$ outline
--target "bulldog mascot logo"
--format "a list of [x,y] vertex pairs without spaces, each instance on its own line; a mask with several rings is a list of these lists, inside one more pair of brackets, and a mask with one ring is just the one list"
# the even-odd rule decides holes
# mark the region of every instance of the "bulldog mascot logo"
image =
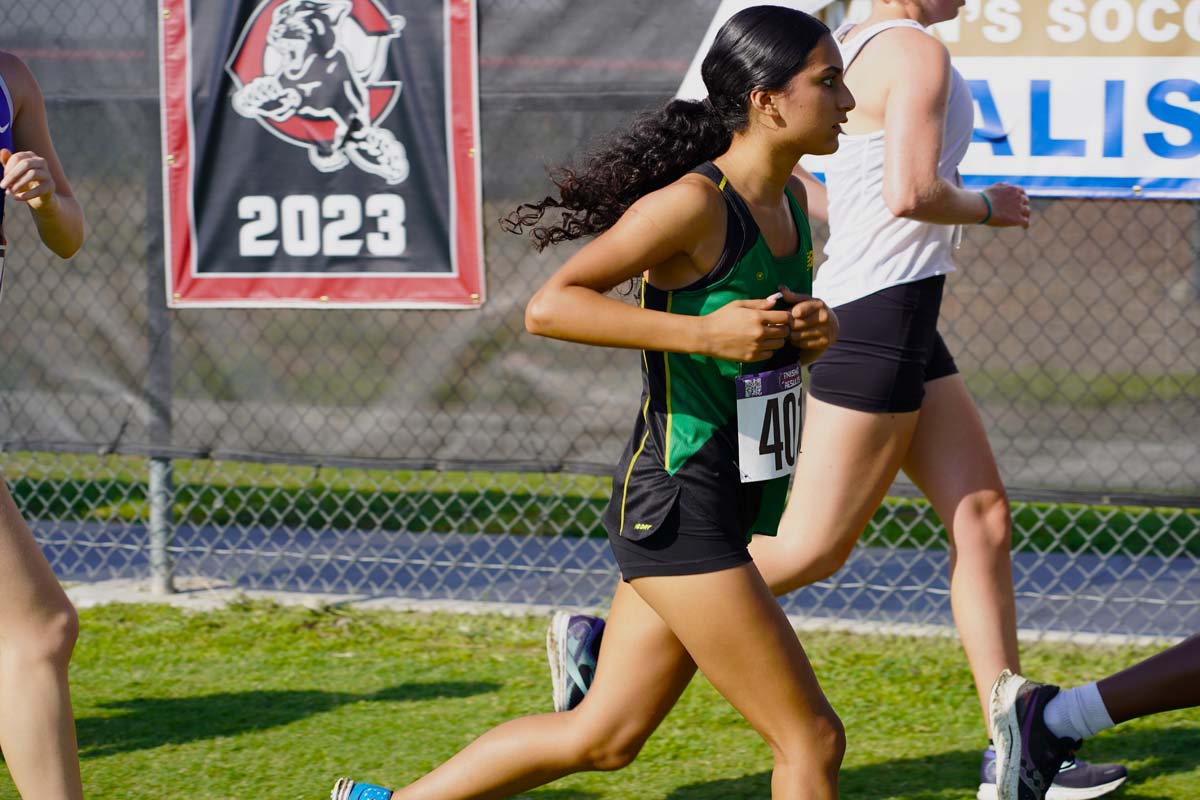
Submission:
[[379,122],[389,114],[400,96],[401,82],[381,80],[388,66],[388,48],[400,36],[406,22],[403,16],[388,14],[376,0],[264,0],[252,14],[226,67],[237,87],[230,100],[236,113],[259,122],[265,129],[282,140],[307,149],[310,162],[320,172],[334,172],[351,163],[366,172],[383,177],[388,184],[402,183],[410,174],[405,147]]

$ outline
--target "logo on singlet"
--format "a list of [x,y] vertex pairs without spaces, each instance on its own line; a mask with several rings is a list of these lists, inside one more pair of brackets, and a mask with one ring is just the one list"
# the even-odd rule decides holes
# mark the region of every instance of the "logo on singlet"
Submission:
[[400,184],[410,175],[405,146],[380,122],[391,112],[400,95],[401,81],[383,79],[389,67],[389,49],[405,27],[405,17],[388,13],[378,0],[265,0],[253,11],[225,67],[237,86],[230,102],[239,115],[257,121],[264,129],[284,142],[307,149],[311,166],[322,172],[335,172],[351,164],[368,173],[383,177],[388,184]]

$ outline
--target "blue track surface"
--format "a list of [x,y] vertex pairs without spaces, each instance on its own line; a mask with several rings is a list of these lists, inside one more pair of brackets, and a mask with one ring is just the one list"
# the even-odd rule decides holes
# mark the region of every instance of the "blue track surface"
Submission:
[[[171,550],[178,575],[224,579],[241,588],[583,606],[606,606],[618,576],[606,540],[500,535],[425,534],[248,527],[179,526]],[[1186,636],[1200,630],[1200,566],[1194,558],[1013,554],[1021,628],[1067,632],[1151,636]],[[858,548],[835,578],[790,594],[782,601],[789,614],[880,623],[952,625],[947,574],[948,554],[940,550]],[[148,576],[147,532],[143,526],[42,522],[33,527],[60,579],[85,582]]]

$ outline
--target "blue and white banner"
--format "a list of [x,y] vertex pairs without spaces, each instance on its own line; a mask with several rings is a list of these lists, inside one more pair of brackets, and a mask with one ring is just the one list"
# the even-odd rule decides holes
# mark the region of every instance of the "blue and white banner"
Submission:
[[1200,198],[1200,0],[1050,0],[1036,3],[1011,0],[971,0],[956,21],[935,28],[952,53],[954,64],[969,82],[976,105],[976,136],[960,168],[967,186],[980,189],[1000,179],[1020,185],[1035,195],[1164,198]]
[[[961,169],[965,186],[980,189],[1000,180],[1022,186],[1032,195],[1161,198],[1200,198],[1200,0],[969,0],[956,20],[936,26],[933,31],[948,44],[955,65],[969,83],[976,107],[976,132]],[[828,4],[831,18],[859,18],[869,10],[869,3]],[[704,96],[696,68],[680,89],[681,96]],[[771,0],[812,11],[815,4],[801,0]]]
[[977,111],[975,136],[961,167],[966,186],[980,189],[1000,179],[1026,187],[1031,194],[1089,196],[1200,197],[1200,81],[1200,58],[1112,58],[1106,57],[1014,59],[980,57],[955,60],[970,84]]

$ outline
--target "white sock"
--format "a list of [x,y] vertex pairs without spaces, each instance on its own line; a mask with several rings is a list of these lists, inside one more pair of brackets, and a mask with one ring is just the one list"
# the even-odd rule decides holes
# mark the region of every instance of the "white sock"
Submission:
[[1050,731],[1056,736],[1075,740],[1090,738],[1100,731],[1113,727],[1114,723],[1098,690],[1098,685],[1094,682],[1082,686],[1061,691],[1045,706],[1043,713],[1043,719]]

